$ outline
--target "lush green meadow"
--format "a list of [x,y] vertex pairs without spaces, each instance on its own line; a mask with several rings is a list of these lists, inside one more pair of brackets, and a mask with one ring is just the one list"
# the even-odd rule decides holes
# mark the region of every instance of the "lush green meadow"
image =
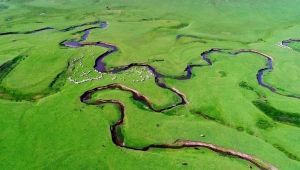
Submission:
[[[165,108],[181,101],[180,97],[173,91],[157,86],[154,73],[147,66],[134,66],[127,70],[116,73],[99,73],[94,70],[95,59],[109,49],[104,47],[89,45],[78,48],[67,47],[59,44],[64,41],[79,41],[83,35],[82,31],[100,25],[98,24],[86,25],[66,31],[61,30],[74,26],[96,21],[107,21],[107,27],[91,29],[88,37],[84,42],[104,42],[115,46],[120,50],[103,59],[107,69],[124,66],[134,63],[148,64],[161,74],[168,76],[160,81],[184,94],[188,102],[161,112],[154,112],[142,102],[135,101],[131,93],[116,89],[108,89],[94,93],[91,101],[104,100],[117,100],[123,103],[125,107],[124,125],[119,127],[125,146],[139,149],[154,144],[171,144],[178,139],[205,142],[251,155],[280,169],[292,170],[300,169],[300,61],[299,42],[290,43],[287,48],[280,46],[281,41],[300,38],[300,9],[298,0],[281,1],[277,0],[254,1],[244,0],[192,0],[188,1],[170,0],[161,1],[115,0],[61,0],[0,0],[0,169],[8,170],[13,169],[250,169],[259,169],[255,165],[238,157],[226,155],[201,147],[176,149],[154,148],[147,151],[140,151],[117,146],[113,143],[110,128],[121,119],[120,111],[116,104],[88,105],[80,101],[80,96],[90,89],[115,83],[124,85],[146,96],[153,107],[159,109]],[[262,82],[276,89],[276,93],[258,84],[256,75],[260,69],[267,67],[267,59],[261,55],[252,53],[229,54],[242,49],[251,49],[259,51],[272,57],[274,69],[264,73]],[[186,76],[185,68],[189,65],[199,65],[192,69],[191,79],[179,80],[171,77]],[[200,54],[213,48],[219,48],[223,51],[207,54],[213,65],[208,64]],[[33,33],[28,32],[46,27],[56,28]],[[1,35],[6,32],[16,32],[15,34]]]

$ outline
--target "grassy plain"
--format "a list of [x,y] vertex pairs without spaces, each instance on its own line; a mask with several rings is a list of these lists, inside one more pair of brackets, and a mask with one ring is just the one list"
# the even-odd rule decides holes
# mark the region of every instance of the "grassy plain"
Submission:
[[[82,35],[77,32],[93,26],[85,26],[66,32],[58,31],[68,27],[94,21],[108,21],[108,27],[91,30],[87,42],[101,41],[113,44],[120,50],[103,60],[109,68],[136,63],[147,63],[163,74],[173,76],[186,75],[185,68],[190,64],[200,64],[204,66],[194,68],[192,78],[188,80],[161,79],[170,87],[174,87],[185,94],[189,103],[160,113],[156,113],[133,101],[130,93],[117,90],[106,90],[95,94],[94,99],[114,99],[124,102],[126,115],[122,128],[126,146],[140,148],[153,144],[171,143],[178,139],[202,141],[250,154],[270,163],[279,169],[300,169],[300,100],[282,95],[300,96],[299,86],[300,82],[299,72],[300,56],[297,43],[290,44],[291,49],[274,46],[283,40],[299,38],[300,18],[298,0],[281,1],[277,0],[255,1],[208,0],[176,1],[145,1],[89,0],[85,1],[73,0],[62,1],[30,0],[18,0],[14,1],[0,0],[0,32],[19,32],[20,34],[0,36],[0,64],[2,69],[0,75],[0,169],[248,169],[246,161],[233,157],[225,156],[203,148],[196,150],[192,148],[175,150],[165,149],[155,149],[145,152],[116,147],[111,140],[110,126],[120,119],[120,113],[115,105],[90,106],[80,102],[79,97],[86,91],[96,87],[116,83],[123,84],[136,90],[145,95],[156,108],[163,108],[181,100],[169,90],[158,87],[148,69],[134,67],[129,70],[115,74],[106,74],[100,79],[74,85],[67,77],[80,81],[101,75],[93,70],[94,59],[108,49],[91,46],[79,48],[69,48],[58,45],[65,40],[79,40]],[[214,65],[210,66],[200,57],[201,53],[212,48],[219,48],[234,51],[241,49],[255,49],[273,57],[274,70],[265,73],[263,79],[265,83],[276,88],[281,95],[274,93],[258,84],[256,78],[258,70],[266,67],[266,59],[258,54],[244,53],[234,56],[223,53],[213,53],[208,55]],[[51,26],[56,29],[26,35],[21,33]],[[81,65],[75,62],[74,67],[68,69],[71,60],[78,59],[84,54]],[[150,75],[144,82],[137,71],[141,71],[143,76]],[[176,40],[179,34],[197,36],[186,36]],[[21,56],[28,56],[24,59],[12,62]],[[81,73],[91,71],[87,76]]]

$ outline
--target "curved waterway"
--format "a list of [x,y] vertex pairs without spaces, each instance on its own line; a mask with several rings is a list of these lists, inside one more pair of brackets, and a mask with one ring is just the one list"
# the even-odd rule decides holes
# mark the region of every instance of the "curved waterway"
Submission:
[[[183,80],[190,79],[192,75],[192,69],[195,67],[201,67],[206,65],[195,64],[197,65],[188,65],[184,70],[187,74],[184,76],[172,76],[164,75],[160,73],[154,68],[150,65],[145,63],[133,63],[125,66],[121,66],[108,69],[103,61],[104,58],[118,51],[118,48],[114,45],[99,41],[99,42],[86,43],[81,41],[75,42],[77,41],[65,41],[60,44],[69,47],[81,47],[89,45],[99,46],[110,49],[108,51],[102,54],[96,59],[95,63],[94,68],[97,72],[110,73],[115,73],[129,69],[135,66],[144,66],[148,67],[148,69],[152,71],[156,78],[156,82],[160,82],[159,79],[162,78],[171,78],[179,80]],[[264,73],[274,69],[272,62],[273,62],[273,58],[270,56],[256,50],[248,50],[242,49],[236,52],[228,52],[228,54],[233,55],[237,55],[241,53],[253,53],[257,54],[266,58],[267,67],[261,69],[257,71],[256,77],[258,84],[265,88],[269,89],[270,91],[283,96],[300,99],[300,96],[288,95],[279,93],[275,88],[263,82],[263,77]],[[212,61],[208,57],[208,55],[215,52],[219,52],[224,53],[221,49],[217,48],[213,48],[209,50],[201,53],[201,57],[206,61],[209,66],[213,65]],[[86,39],[89,34],[89,30],[85,30],[85,33],[82,40],[86,40]],[[162,83],[158,83],[159,87],[168,88]],[[177,39],[183,37],[181,34]],[[187,37],[192,37],[191,35]]]
[[[94,102],[89,102],[90,99],[92,99],[92,95],[97,92],[107,89],[119,89],[125,91],[131,92],[134,100],[143,102],[146,105],[154,112],[161,112],[172,108],[177,106],[181,104],[181,103],[174,104],[162,109],[156,110],[151,104],[148,98],[137,91],[133,89],[120,84],[110,84],[110,85],[98,87],[91,90],[85,92],[80,98],[81,102],[85,103],[89,105],[100,105],[110,103],[117,105],[120,111],[121,116],[119,120],[115,124],[111,125],[110,130],[113,143],[118,146],[129,149],[143,151],[147,151],[153,148],[172,149],[192,148],[199,147],[203,147],[224,155],[229,155],[234,156],[252,163],[260,169],[265,170],[269,169],[276,170],[278,169],[271,164],[261,160],[254,156],[247,154],[231,149],[226,148],[209,143],[196,141],[187,140],[183,140],[179,139],[172,143],[168,144],[151,144],[142,148],[138,148],[125,145],[125,139],[121,139],[118,134],[118,128],[124,125],[125,111],[125,107],[123,103],[117,100],[98,100]],[[181,96],[183,102],[187,103],[187,101],[184,94],[180,93],[178,90],[174,89],[175,92]]]
[[[80,27],[91,25],[100,25],[98,26],[92,27],[88,29],[85,29],[89,31],[89,30],[99,28],[105,28],[107,26],[107,22],[97,21],[93,21],[95,22],[89,22],[82,24],[72,26],[59,30],[52,27],[47,27],[34,30],[30,31],[20,32],[8,32],[0,33],[0,36],[10,35],[27,34],[32,34],[44,31],[54,30],[62,32],[65,32],[73,30]],[[87,34],[86,36],[88,36]]]
[[[184,94],[172,87],[168,87],[165,83],[161,82],[161,78],[171,78],[175,79],[180,80],[190,79],[192,74],[192,69],[195,67],[201,67],[205,65],[188,65],[185,70],[188,73],[184,76],[179,76],[177,77],[164,75],[160,73],[154,68],[150,65],[145,63],[132,63],[128,65],[107,69],[103,59],[113,53],[118,51],[118,48],[114,45],[99,41],[100,42],[84,42],[80,41],[76,42],[72,41],[65,41],[60,43],[60,45],[76,48],[86,46],[99,46],[110,49],[108,51],[102,54],[97,58],[95,62],[94,69],[99,72],[106,73],[116,73],[130,69],[131,67],[135,67],[139,66],[146,67],[151,70],[155,77],[155,81],[158,86],[169,90],[173,92],[181,98],[181,102],[177,103],[171,105],[161,109],[157,109],[152,106],[147,97],[141,94],[135,90],[120,84],[112,84],[105,86],[98,87],[94,89],[85,92],[80,98],[81,102],[85,103],[89,105],[101,105],[107,103],[117,104],[121,113],[121,119],[116,122],[115,124],[110,127],[111,135],[113,143],[118,146],[129,149],[144,151],[147,151],[153,148],[163,148],[178,149],[190,147],[204,147],[219,153],[226,155],[231,155],[243,159],[252,163],[256,166],[261,169],[278,169],[270,164],[262,161],[255,157],[251,155],[245,154],[231,149],[225,148],[215,145],[208,143],[195,141],[185,140],[177,140],[171,144],[162,144],[158,145],[154,144],[141,148],[130,147],[125,145],[125,142],[120,139],[118,135],[117,130],[120,126],[124,125],[125,110],[125,106],[120,101],[116,100],[98,100],[95,102],[89,102],[93,93],[106,89],[115,89],[117,88],[124,91],[128,91],[132,93],[133,99],[144,103],[150,109],[155,112],[160,112],[171,109],[177,106],[186,104],[188,102]],[[204,60],[207,61],[208,65],[212,65],[211,60],[206,56],[209,54],[215,52],[221,52],[221,49],[214,48],[208,51],[203,52],[201,55]],[[236,55],[242,52],[249,52],[256,53],[268,58],[270,62],[272,58],[264,54],[254,50],[241,50],[233,54]],[[82,40],[85,40],[89,34],[89,30],[85,30],[85,33]],[[262,74],[257,76],[261,80]],[[262,81],[258,82],[262,83]]]
[[289,40],[284,40],[280,43],[284,46],[288,46],[288,44],[298,42],[300,42],[300,39],[287,39]]
[[[197,65],[188,65],[184,71],[188,73],[184,76],[172,76],[164,75],[160,73],[154,68],[152,66],[145,63],[134,63],[124,66],[115,67],[107,70],[105,63],[103,61],[104,58],[118,51],[117,46],[104,42],[98,41],[100,42],[84,42],[88,37],[90,33],[90,30],[98,28],[106,28],[108,24],[107,22],[96,21],[92,22],[89,22],[82,24],[72,26],[59,30],[52,27],[47,27],[34,30],[30,31],[20,32],[8,32],[0,33],[0,36],[10,35],[25,34],[30,34],[37,33],[43,31],[54,30],[62,32],[66,32],[81,27],[91,25],[97,25],[87,29],[76,32],[80,33],[84,32],[84,34],[79,41],[64,41],[60,43],[60,45],[70,47],[77,47],[90,46],[90,45],[103,47],[108,49],[108,51],[98,56],[95,62],[94,69],[98,72],[111,73],[115,73],[129,69],[135,66],[145,66],[149,68],[153,73],[156,77],[155,79],[157,83],[160,87],[167,88],[165,84],[159,81],[160,78],[171,78],[179,80],[183,80],[190,79],[192,74],[192,69],[195,67],[201,67],[206,65],[195,64]],[[257,73],[256,77],[258,84],[264,87],[277,94],[288,97],[300,99],[300,96],[288,95],[279,93],[275,88],[263,82],[263,76],[265,72],[269,71],[274,69],[272,63],[273,59],[272,57],[255,50],[240,50],[236,52],[228,52],[232,55],[236,55],[244,52],[248,52],[255,53],[267,58],[267,67],[260,69]],[[206,61],[209,66],[213,65],[212,61],[206,55],[216,52],[222,52],[222,49],[214,48],[207,51],[201,53],[201,57]],[[287,40],[283,40],[281,45],[287,46],[287,44],[295,42],[300,42],[300,39],[291,39]],[[180,34],[175,38],[178,39],[185,37],[194,38],[198,39],[202,39],[201,37],[190,35],[186,35]]]
[[[55,29],[51,27],[48,27],[26,32],[12,32],[0,33],[0,36],[18,34],[31,34],[48,30],[55,30],[63,32],[69,31],[82,26],[91,25],[99,25],[77,32],[78,33],[85,32],[79,41],[64,41],[59,44],[63,46],[79,48],[85,46],[98,46],[108,48],[108,51],[98,56],[95,62],[94,69],[99,72],[110,73],[115,73],[139,66],[146,67],[153,72],[155,78],[155,82],[159,87],[167,89],[171,91],[181,98],[181,102],[176,103],[161,109],[156,109],[152,106],[147,97],[130,88],[120,84],[113,84],[96,88],[85,92],[80,98],[81,102],[91,105],[99,105],[107,103],[111,103],[116,104],[119,108],[121,113],[121,117],[110,129],[113,143],[120,147],[136,150],[147,151],[153,148],[164,148],[177,149],[191,147],[204,147],[219,153],[226,155],[231,155],[243,159],[252,163],[261,169],[277,169],[276,167],[257,158],[251,155],[245,154],[234,150],[203,142],[184,140],[177,140],[173,143],[169,144],[159,144],[161,145],[152,144],[143,148],[136,148],[125,145],[117,135],[117,127],[124,125],[125,109],[124,105],[119,100],[98,100],[95,102],[87,102],[90,100],[93,93],[106,89],[113,89],[117,88],[124,91],[128,91],[132,93],[134,99],[142,102],[155,112],[160,112],[171,109],[177,106],[187,104],[188,102],[184,94],[174,88],[168,86],[160,80],[163,78],[171,78],[179,80],[183,80],[190,79],[192,74],[192,69],[195,67],[202,67],[207,65],[188,65],[184,70],[187,74],[183,76],[170,76],[159,73],[155,68],[148,64],[144,63],[134,63],[124,66],[116,67],[107,69],[103,59],[108,56],[118,51],[118,49],[115,45],[104,42],[83,42],[88,38],[91,29],[104,28],[108,25],[106,22],[95,21],[73,26],[60,30]],[[230,55],[237,55],[246,52],[255,53],[266,58],[268,67],[260,69],[257,73],[256,77],[259,84],[273,92],[279,94],[276,90],[275,88],[263,82],[263,75],[265,72],[273,69],[272,63],[273,59],[272,57],[255,50],[243,50],[243,49],[236,52],[229,52]],[[209,67],[214,63],[208,58],[208,54],[216,52],[224,53],[222,49],[214,48],[201,53],[201,57],[206,61]],[[300,98],[296,96],[280,94],[287,97]],[[186,35],[178,35],[177,39],[187,36]],[[186,37],[195,38],[200,38],[198,37],[188,36]]]

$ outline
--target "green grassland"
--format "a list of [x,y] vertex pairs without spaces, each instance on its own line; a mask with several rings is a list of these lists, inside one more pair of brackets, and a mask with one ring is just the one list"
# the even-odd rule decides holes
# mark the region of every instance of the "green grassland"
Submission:
[[[144,1],[132,0],[125,1],[115,0],[68,0],[64,1],[52,0],[0,0],[0,33],[9,32],[20,33],[0,37],[0,169],[168,169],[249,169],[248,164],[257,169],[255,165],[237,157],[220,154],[204,148],[164,149],[155,148],[148,151],[137,151],[116,146],[111,139],[110,127],[120,119],[120,112],[117,106],[109,103],[95,106],[82,103],[79,97],[85,92],[94,88],[116,83],[125,85],[146,96],[154,108],[160,109],[182,101],[173,91],[159,87],[155,82],[155,77],[147,67],[136,66],[118,73],[99,73],[94,70],[95,59],[109,49],[97,46],[86,46],[79,48],[66,47],[59,44],[65,40],[79,41],[83,33],[77,33],[97,25],[86,25],[66,32],[58,31],[69,27],[95,21],[107,21],[108,27],[91,30],[86,42],[104,42],[115,45],[120,50],[103,59],[108,69],[135,63],[144,63],[152,66],[161,74],[169,76],[186,76],[185,68],[190,64],[202,65],[193,69],[191,79],[185,80],[178,80],[171,78],[160,78],[166,85],[176,89],[185,95],[188,103],[162,112],[154,112],[141,102],[134,101],[131,93],[115,89],[108,89],[95,93],[91,100],[112,99],[121,101],[125,106],[124,124],[120,127],[126,147],[141,148],[154,144],[170,144],[178,139],[205,142],[252,155],[273,165],[278,169],[295,170],[300,169],[300,99],[285,96],[292,95],[300,97],[300,67],[299,43],[290,43],[288,49],[277,46],[281,41],[300,38],[299,2],[295,0],[282,1],[276,0],[255,1],[239,0]],[[268,66],[265,57],[252,53],[243,53],[236,55],[231,55],[226,52],[235,52],[241,49],[254,49],[273,57],[273,70],[264,73],[263,81],[276,89],[276,94],[258,84],[256,77],[257,71]],[[212,53],[207,56],[213,62],[211,66],[202,58],[200,54],[213,48],[223,49],[223,53]],[[23,33],[46,27],[56,28],[27,35]],[[178,39],[177,35],[185,35]],[[76,84],[69,80],[81,83]]]

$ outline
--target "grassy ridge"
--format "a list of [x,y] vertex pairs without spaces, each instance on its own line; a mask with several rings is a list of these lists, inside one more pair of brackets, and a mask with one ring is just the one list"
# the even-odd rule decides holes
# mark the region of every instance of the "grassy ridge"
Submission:
[[[0,94],[1,98],[11,100],[19,101],[23,100],[32,101],[38,99],[47,95],[55,93],[59,91],[64,86],[69,74],[67,69],[56,76],[54,80],[50,83],[49,87],[40,92],[30,93],[26,94],[22,93],[17,90],[11,89],[4,86],[0,86],[1,90],[0,89]],[[13,69],[19,65],[21,61],[25,60],[28,56],[26,55],[21,55],[16,57],[12,60],[7,62],[0,66],[1,73],[0,76],[0,85],[2,82],[5,78]]]

